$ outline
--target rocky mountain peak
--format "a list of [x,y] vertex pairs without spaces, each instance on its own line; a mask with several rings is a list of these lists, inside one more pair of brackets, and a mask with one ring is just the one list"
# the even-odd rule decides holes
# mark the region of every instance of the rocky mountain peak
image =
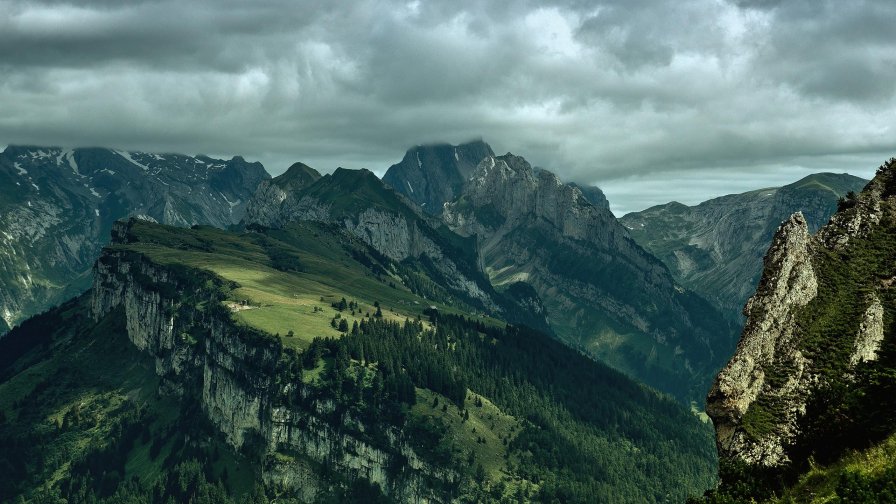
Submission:
[[457,210],[471,204],[475,207],[488,208],[507,219],[525,218],[533,214],[550,222],[564,233],[585,237],[585,229],[593,230],[595,226],[611,229],[625,235],[625,231],[615,221],[607,206],[596,206],[591,204],[577,185],[564,183],[551,171],[534,168],[522,157],[508,153],[502,156],[484,158],[472,174],[460,202],[446,204],[445,218],[454,223],[458,215]]
[[[763,277],[755,295],[749,300],[744,310],[747,321],[735,355],[718,376],[709,395],[707,411],[716,426],[719,455],[726,458],[738,457],[749,463],[776,465],[786,461],[784,440],[795,434],[795,420],[800,411],[800,403],[795,396],[809,378],[802,373],[808,362],[794,343],[795,310],[808,304],[817,294],[818,283],[811,261],[811,241],[806,220],[798,211],[779,227],[766,256]],[[779,431],[754,442],[742,426],[744,415],[766,387],[768,379],[767,372],[777,363],[796,370],[781,392],[789,396],[791,407],[780,411],[786,416]]]
[[365,168],[357,169],[357,170],[338,167],[331,175],[334,183],[341,184],[346,184],[346,189],[355,189],[354,183],[369,184],[378,187],[382,186],[380,179],[372,172]]
[[292,165],[282,174],[274,178],[272,182],[276,184],[285,190],[298,190],[304,188],[321,178],[321,174],[313,168],[301,162],[297,162]]
[[454,199],[460,192],[474,170],[483,158],[495,155],[490,146],[481,139],[457,145],[439,144],[416,146],[407,151],[401,162],[390,167],[382,179],[397,192],[417,204],[429,214],[436,215],[441,213],[443,204]]
[[[592,354],[664,390],[682,397],[688,395],[685,375],[700,375],[701,389],[709,384],[709,371],[701,370],[708,362],[714,345],[729,351],[728,329],[705,302],[675,286],[666,267],[634,243],[607,207],[592,205],[577,186],[563,183],[553,172],[533,168],[524,158],[509,153],[502,156],[489,156],[480,162],[459,197],[445,205],[442,217],[454,231],[462,235],[476,237],[481,262],[495,285],[505,286],[525,281],[543,300],[553,327],[560,337],[576,345],[585,345]],[[678,361],[676,370],[651,366],[653,352],[666,353]],[[651,354],[641,356],[635,348],[651,348]],[[711,332],[717,341],[708,341]],[[656,315],[661,312],[664,322]]]
[[287,169],[287,171],[270,180],[261,183],[247,204],[244,222],[253,223],[269,226],[274,225],[280,213],[280,206],[289,198],[294,198],[297,193],[311,185],[322,177],[317,170],[301,162],[296,162]]
[[810,264],[810,236],[807,222],[801,212],[796,212],[779,226],[765,259],[765,272],[767,272],[759,286],[756,293],[747,304],[744,310],[746,315],[751,315],[757,308],[753,305],[766,300],[770,297],[775,304],[792,304],[805,305],[814,297],[817,286]]
[[578,189],[581,191],[584,197],[588,202],[597,207],[609,210],[609,202],[605,195],[599,187],[590,185],[583,185],[572,182],[567,184]]

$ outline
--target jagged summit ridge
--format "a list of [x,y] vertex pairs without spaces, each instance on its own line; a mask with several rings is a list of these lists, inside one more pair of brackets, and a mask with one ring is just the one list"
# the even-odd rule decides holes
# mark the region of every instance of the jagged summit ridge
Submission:
[[[600,230],[611,229],[624,239],[626,232],[617,226],[609,225],[610,220],[615,220],[607,208],[592,205],[577,185],[564,183],[552,172],[545,170],[536,170],[522,157],[508,153],[502,156],[490,156],[484,159],[472,174],[460,202],[447,204],[443,216],[449,223],[459,227],[463,214],[455,211],[468,203],[478,207],[491,207],[506,219],[527,218],[533,211],[538,217],[546,219],[563,232],[574,238],[594,240],[600,237],[593,234],[605,235]],[[577,223],[567,222],[579,218]]]
[[[274,225],[286,201],[302,190],[321,178],[320,172],[298,161],[292,165],[282,174],[270,180],[260,183],[252,198],[248,202],[244,221],[271,226]],[[286,204],[298,204],[296,202]]]
[[461,191],[466,181],[483,158],[495,155],[490,146],[481,140],[456,145],[439,144],[416,146],[408,150],[401,161],[388,169],[382,180],[397,192],[403,195],[421,207],[427,213],[437,215],[441,213],[443,204],[454,199]]
[[331,174],[324,175],[306,186],[295,185],[285,191],[277,179],[260,189],[250,203],[244,224],[278,228],[300,221],[312,221],[338,225],[347,232],[368,244],[381,254],[397,262],[424,259],[430,262],[449,288],[471,298],[490,312],[500,312],[494,293],[477,267],[473,253],[463,245],[456,247],[455,237],[440,223],[423,215],[410,203],[385,184],[370,170],[352,170],[339,168]]

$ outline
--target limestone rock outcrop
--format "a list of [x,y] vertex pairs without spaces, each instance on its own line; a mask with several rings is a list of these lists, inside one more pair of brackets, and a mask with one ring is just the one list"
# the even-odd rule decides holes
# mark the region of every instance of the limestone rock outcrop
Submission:
[[[896,241],[892,240],[896,211],[896,158],[883,165],[863,192],[840,201],[838,213],[812,237],[802,214],[796,213],[780,226],[765,257],[764,270],[757,290],[744,309],[747,321],[735,354],[719,374],[707,400],[707,412],[715,424],[720,462],[775,470],[806,462],[813,453],[835,454],[851,447],[849,440],[857,437],[873,421],[862,416],[871,407],[862,403],[875,393],[880,369],[874,369],[881,348],[892,335],[888,325],[894,311],[890,289],[896,274]],[[844,431],[843,438],[833,439],[831,434]]]
[[[765,260],[765,273],[756,293],[748,302],[744,310],[747,320],[740,342],[733,358],[718,376],[709,396],[707,412],[713,419],[716,427],[719,452],[722,457],[737,456],[751,464],[777,465],[785,460],[784,445],[794,438],[797,417],[805,411],[805,396],[808,392],[807,361],[794,342],[795,312],[816,297],[818,285],[811,261],[810,237],[806,221],[801,213],[796,213],[779,227]],[[780,409],[779,428],[760,439],[751,439],[741,427],[741,419],[760,394],[774,395],[777,400],[789,406]],[[786,368],[791,370],[783,384],[770,382],[766,375],[776,368]]]

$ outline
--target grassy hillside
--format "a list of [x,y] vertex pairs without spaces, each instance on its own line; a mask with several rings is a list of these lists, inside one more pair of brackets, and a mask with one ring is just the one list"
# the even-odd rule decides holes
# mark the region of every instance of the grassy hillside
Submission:
[[834,504],[892,502],[896,499],[896,436],[891,436],[882,442],[868,449],[849,452],[837,462],[824,466],[814,464],[795,484],[774,501],[780,503],[803,502],[815,504]]
[[[472,310],[463,302],[434,286],[431,290],[443,301],[422,298],[410,290],[426,290],[414,284],[407,286],[407,280],[417,280],[420,274],[409,268],[397,267],[361,242],[329,225],[314,223],[294,223],[283,229],[235,234],[209,227],[195,227],[188,231],[137,221],[132,225],[128,244],[112,246],[138,252],[161,264],[196,268],[210,272],[229,282],[232,287],[227,291],[225,303],[233,312],[237,321],[271,334],[279,335],[286,346],[305,348],[314,337],[339,337],[342,333],[331,324],[336,316],[347,321],[348,327],[379,310],[386,319],[400,320],[421,315],[426,307],[435,306],[447,313],[467,313]],[[335,308],[344,299],[354,307],[341,309]]]

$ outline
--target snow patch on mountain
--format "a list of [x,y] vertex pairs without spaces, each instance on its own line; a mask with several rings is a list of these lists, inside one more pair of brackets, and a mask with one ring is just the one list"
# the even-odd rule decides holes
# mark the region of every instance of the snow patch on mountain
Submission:
[[132,154],[125,151],[115,150],[114,152],[119,155],[125,159],[129,162],[139,167],[144,171],[148,171],[151,169],[147,166],[133,159]]

